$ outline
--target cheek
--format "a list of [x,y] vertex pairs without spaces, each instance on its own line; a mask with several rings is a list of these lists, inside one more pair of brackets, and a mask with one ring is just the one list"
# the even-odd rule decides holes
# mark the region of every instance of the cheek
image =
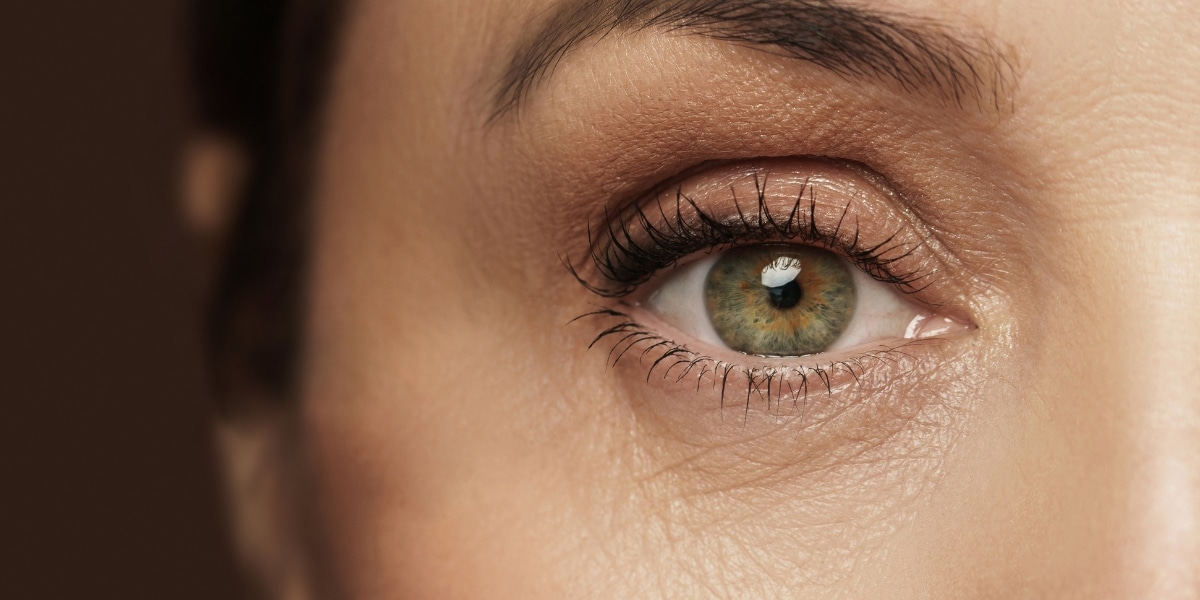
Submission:
[[[320,203],[303,412],[322,525],[341,585],[367,596],[555,598],[591,586],[638,598],[647,589],[687,590],[711,577],[711,556],[728,556],[727,573],[744,589],[766,598],[773,586],[837,580],[847,573],[827,567],[849,550],[867,557],[884,549],[860,541],[861,531],[885,532],[907,519],[905,505],[924,483],[935,479],[969,394],[946,394],[962,371],[915,374],[895,382],[875,382],[877,393],[859,403],[838,403],[815,393],[802,418],[779,421],[757,410],[751,422],[712,403],[701,405],[695,392],[649,384],[640,359],[607,368],[605,349],[586,350],[596,330],[570,320],[593,307],[592,300],[557,261],[553,219],[528,214],[523,229],[501,219],[462,234],[472,185],[453,193],[428,171],[396,174],[396,186],[367,187],[346,176],[339,200]],[[494,211],[506,197],[520,197],[522,188],[491,172]],[[387,189],[405,189],[405,198],[445,197],[445,202],[398,201]]]
[[[363,596],[553,598],[623,567],[614,563],[597,566],[598,557],[620,555],[631,547],[640,508],[622,511],[621,524],[612,524],[611,506],[626,506],[635,494],[628,474],[631,422],[603,373],[585,360],[586,344],[565,323],[588,307],[562,266],[555,286],[532,285],[530,272],[554,261],[540,255],[530,259],[521,240],[494,243],[489,254],[476,253],[450,224],[455,208],[404,203],[387,219],[361,197],[325,207],[312,284],[312,311],[303,403],[306,443],[314,474],[320,518],[340,585]],[[485,229],[471,245],[489,239]]]

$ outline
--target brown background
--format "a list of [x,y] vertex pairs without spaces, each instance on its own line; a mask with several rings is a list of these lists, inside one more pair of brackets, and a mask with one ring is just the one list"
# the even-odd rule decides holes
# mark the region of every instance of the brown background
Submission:
[[175,197],[178,149],[186,129],[186,96],[180,63],[183,2],[176,0],[9,2],[0,13],[0,296],[0,396],[2,400],[0,506],[0,598],[240,598],[225,531],[208,426],[211,415],[199,359],[199,316],[209,259],[205,248],[187,235]]

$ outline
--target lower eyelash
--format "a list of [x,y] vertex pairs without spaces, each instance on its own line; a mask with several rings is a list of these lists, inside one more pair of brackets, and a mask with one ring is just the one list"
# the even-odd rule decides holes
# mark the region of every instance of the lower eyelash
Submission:
[[898,345],[865,352],[852,358],[837,360],[821,366],[781,366],[747,367],[719,360],[693,351],[678,343],[663,337],[623,312],[607,308],[599,308],[572,319],[568,324],[589,319],[615,319],[619,322],[602,330],[588,345],[588,350],[610,342],[606,366],[613,368],[628,354],[640,346],[639,360],[655,355],[646,376],[647,383],[658,371],[666,382],[681,383],[688,377],[695,377],[697,392],[707,376],[711,376],[713,389],[720,388],[720,408],[724,409],[730,390],[731,375],[746,381],[743,412],[747,417],[753,400],[765,401],[768,413],[773,408],[778,412],[787,399],[791,399],[793,409],[805,410],[810,392],[832,394],[835,388],[834,378],[845,374],[858,386],[869,362],[894,363],[903,358],[915,358],[903,350],[907,347],[925,340],[908,340]]

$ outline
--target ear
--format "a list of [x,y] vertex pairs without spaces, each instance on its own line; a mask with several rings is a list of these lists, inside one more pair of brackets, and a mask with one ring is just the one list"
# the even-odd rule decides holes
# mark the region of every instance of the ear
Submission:
[[202,131],[194,136],[185,146],[182,159],[181,196],[186,219],[196,232],[206,237],[220,235],[227,230],[249,173],[249,156],[243,144],[232,136],[212,131]]
[[242,414],[222,420],[217,424],[217,447],[222,465],[228,509],[237,559],[248,574],[257,598],[310,599],[320,595],[318,567],[314,559],[316,542],[313,530],[311,495],[298,427],[292,412],[285,409],[265,409],[254,414]]
[[[262,398],[242,397],[236,403],[240,408],[218,417],[215,423],[215,441],[236,557],[247,575],[254,597],[304,600],[326,596],[322,565],[315,559],[318,549],[311,480],[295,411]],[[181,196],[183,213],[192,229],[203,238],[219,241],[230,229],[250,173],[250,156],[243,143],[231,136],[205,130],[192,138],[184,148],[181,167]]]

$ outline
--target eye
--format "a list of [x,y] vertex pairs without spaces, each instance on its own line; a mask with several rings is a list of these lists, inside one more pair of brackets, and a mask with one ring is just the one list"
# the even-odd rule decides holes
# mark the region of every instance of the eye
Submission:
[[875,280],[831,251],[812,246],[795,244],[761,244],[728,250],[687,265],[653,283],[643,306],[662,320],[698,341],[752,355],[779,357],[799,357],[859,346],[885,339],[911,338],[930,333],[929,313],[905,299],[894,288]]
[[579,269],[565,262],[579,284],[606,301],[571,322],[593,322],[599,328],[588,347],[607,347],[607,364],[641,366],[647,371],[636,379],[649,384],[657,372],[664,386],[696,394],[711,388],[718,407],[724,407],[726,393],[742,389],[747,411],[753,398],[764,397],[767,409],[788,399],[802,407],[813,389],[837,390],[845,401],[939,364],[945,345],[973,329],[955,282],[943,276],[943,259],[931,238],[887,183],[854,166],[818,159],[764,159],[747,163],[733,163],[701,171],[638,200],[616,214],[606,213],[598,228],[589,228],[589,268]]

